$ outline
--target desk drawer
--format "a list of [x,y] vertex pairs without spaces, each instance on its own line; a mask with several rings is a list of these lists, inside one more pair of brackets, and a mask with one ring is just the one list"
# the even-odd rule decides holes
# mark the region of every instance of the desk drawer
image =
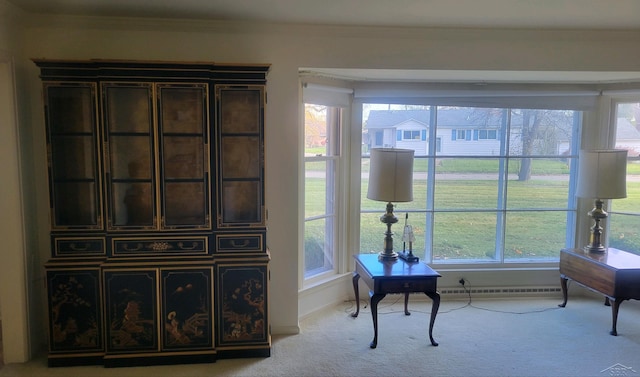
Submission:
[[418,279],[398,279],[376,280],[376,288],[373,292],[382,294],[391,293],[423,292],[435,292],[437,288],[437,277],[432,278]]

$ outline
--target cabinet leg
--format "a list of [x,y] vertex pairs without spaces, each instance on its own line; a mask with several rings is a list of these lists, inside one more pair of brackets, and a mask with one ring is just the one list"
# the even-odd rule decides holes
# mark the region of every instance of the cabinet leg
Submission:
[[370,292],[370,302],[374,331],[374,338],[370,344],[370,348],[377,348],[378,330],[378,316],[377,310],[378,304],[385,296],[385,294],[373,294],[373,292]]
[[359,313],[360,307],[359,292],[359,288],[358,283],[360,276],[357,272],[353,273],[352,281],[354,289],[356,305],[356,311],[350,315],[353,317],[357,317]]
[[561,286],[563,297],[563,302],[557,306],[561,307],[565,307],[567,303],[568,296],[567,285],[567,278],[561,277],[560,282],[561,282]]
[[434,339],[432,334],[435,321],[439,307],[440,303],[440,296],[438,292],[425,292],[426,295],[431,298],[433,302],[432,307],[429,328],[429,337],[432,345],[437,346],[439,345]]

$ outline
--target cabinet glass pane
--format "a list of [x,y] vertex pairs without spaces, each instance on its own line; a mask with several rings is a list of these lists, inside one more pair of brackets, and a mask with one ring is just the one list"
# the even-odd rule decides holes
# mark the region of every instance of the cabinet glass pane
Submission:
[[204,179],[204,146],[203,137],[166,136],[163,139],[163,151],[164,173],[165,179],[182,179],[186,178],[193,179]]
[[251,90],[244,88],[224,88],[220,90],[220,125],[222,133],[257,133],[260,131],[261,103],[261,90]]
[[154,225],[154,194],[151,183],[143,183],[117,182],[112,184],[113,191],[112,206],[112,215],[111,220],[114,226],[142,226],[149,227]]
[[98,161],[96,126],[96,110],[95,83],[44,83],[46,102],[47,137],[49,150],[50,182],[52,209],[52,228],[100,228],[100,207]]
[[161,271],[162,295],[162,312],[164,320],[163,343],[163,349],[184,349],[211,348],[213,344],[211,292],[212,282],[212,268],[207,269],[180,269]]
[[259,188],[260,183],[256,181],[230,181],[223,183],[222,202],[223,208],[222,215],[224,223],[254,223],[261,222],[261,201]]
[[96,226],[98,217],[96,203],[97,203],[96,192],[97,188],[94,182],[61,182],[55,184],[52,189],[54,202],[53,213],[56,226],[65,226],[69,227],[78,226]]
[[151,109],[151,88],[147,86],[114,86],[105,85],[106,97],[107,126],[109,132],[126,132],[149,133],[152,118]]
[[92,86],[87,85],[81,86],[54,86],[52,85],[46,86],[46,106],[49,129],[50,133],[94,133],[95,112],[94,111],[95,105],[92,93]]
[[221,141],[222,147],[222,173],[223,179],[244,178],[259,178],[261,165],[260,156],[260,141],[258,137],[235,136],[223,136]]
[[162,128],[164,133],[202,133],[205,123],[206,112],[205,111],[205,85],[198,87],[179,88],[173,87],[160,86],[160,97],[161,119]]
[[209,219],[208,180],[209,175],[207,126],[206,84],[158,84],[160,114],[159,125],[161,148],[161,184],[163,220],[163,227],[210,227]]
[[93,137],[81,136],[59,136],[51,139],[51,158],[53,172],[55,179],[95,179],[95,168],[96,164],[95,157],[94,141]]
[[110,149],[111,171],[112,179],[139,179],[150,180],[152,176],[152,154],[149,136],[112,136],[110,139]]
[[205,185],[200,182],[170,182],[165,184],[165,226],[192,225],[197,226],[206,224],[207,205]]
[[152,84],[130,84],[108,83],[102,85],[105,98],[106,129],[108,144],[107,158],[109,162],[110,218],[110,227],[153,227],[157,224],[155,216],[155,193],[156,187],[154,183],[154,155],[152,89]]

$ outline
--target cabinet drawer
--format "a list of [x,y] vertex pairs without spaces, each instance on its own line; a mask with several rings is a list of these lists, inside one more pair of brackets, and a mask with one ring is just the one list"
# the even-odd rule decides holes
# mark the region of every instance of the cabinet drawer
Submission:
[[225,234],[225,235],[216,235],[217,252],[261,252],[265,250],[264,245],[264,239],[263,234],[235,234],[231,235]]
[[178,255],[182,256],[203,255],[208,255],[208,243],[206,237],[176,237],[172,238],[158,237],[150,237],[148,238],[116,238],[112,239],[112,253],[114,257],[121,256],[141,256],[164,255]]
[[103,256],[106,254],[105,245],[105,239],[101,237],[91,238],[67,238],[53,237],[53,249],[54,257],[68,257],[91,256]]
[[437,277],[425,279],[398,279],[376,280],[377,289],[375,289],[375,293],[380,293],[382,294],[391,293],[424,292],[429,291],[431,292],[436,291]]

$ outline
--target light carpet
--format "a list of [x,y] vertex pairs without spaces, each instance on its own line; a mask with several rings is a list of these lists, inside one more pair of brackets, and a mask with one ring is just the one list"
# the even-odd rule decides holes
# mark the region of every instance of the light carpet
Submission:
[[463,376],[640,376],[640,302],[624,301],[620,308],[617,337],[609,335],[611,324],[611,309],[603,305],[604,300],[593,297],[570,297],[566,308],[559,308],[560,297],[541,298],[488,299],[464,301],[453,301],[443,298],[434,328],[434,338],[441,344],[434,348],[427,339],[431,301],[413,295],[409,305],[411,316],[404,316],[401,295],[391,295],[379,303],[379,336],[377,349],[368,348],[374,334],[370,311],[363,300],[359,317],[351,318],[356,302],[347,302],[315,314],[301,322],[301,334],[286,336],[274,336],[271,358],[219,360],[211,364],[110,368],[95,366],[47,368],[44,356],[24,364],[9,364],[0,369],[0,376],[106,376],[131,377],[234,376]]

